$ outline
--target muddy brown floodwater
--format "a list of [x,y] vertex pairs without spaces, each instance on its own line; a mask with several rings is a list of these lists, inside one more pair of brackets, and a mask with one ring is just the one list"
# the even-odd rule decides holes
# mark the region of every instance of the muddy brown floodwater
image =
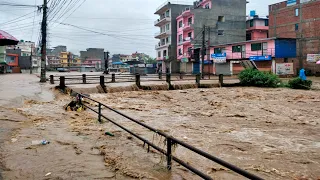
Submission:
[[[320,115],[319,111],[320,103],[320,91],[305,91],[285,89],[245,88],[214,88],[167,91],[145,91],[123,92],[104,94],[91,94],[91,97],[108,105],[136,119],[235,165],[266,179],[320,179]],[[71,98],[53,90],[54,100],[46,102],[35,99],[25,100],[21,107],[1,109],[19,115],[21,120],[12,132],[9,139],[5,140],[1,148],[2,155],[0,159],[3,164],[3,171],[2,175],[4,179],[134,179],[153,179],[164,180],[201,179],[175,162],[171,172],[166,171],[166,158],[151,148],[149,153],[142,143],[111,123],[106,121],[102,124],[97,123],[97,115],[90,111],[80,112],[65,112],[62,107],[69,102]],[[216,179],[246,179],[241,176],[193,153],[178,145],[174,150],[174,155]],[[164,139],[134,123],[104,108],[102,112],[108,117],[165,149]],[[32,140],[49,140],[51,144],[44,146],[31,146]],[[106,136],[106,131],[115,135],[114,137]],[[95,104],[91,102],[91,106],[97,108]],[[12,116],[11,120],[17,119]]]

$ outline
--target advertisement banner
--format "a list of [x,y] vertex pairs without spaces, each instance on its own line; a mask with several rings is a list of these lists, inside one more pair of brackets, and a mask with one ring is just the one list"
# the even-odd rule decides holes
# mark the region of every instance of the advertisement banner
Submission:
[[186,63],[190,60],[189,59],[185,57],[181,59],[181,62]]
[[226,60],[226,53],[221,53],[223,54],[211,54],[211,58],[212,58],[214,63],[218,63],[219,64],[228,62]]
[[265,56],[250,56],[250,58],[249,59],[253,61],[263,61],[272,60],[272,56],[271,55],[267,55]]
[[320,60],[320,54],[307,54],[307,62],[311,63],[315,63]]
[[293,75],[294,73],[293,63],[277,63],[276,66],[276,74],[279,75]]

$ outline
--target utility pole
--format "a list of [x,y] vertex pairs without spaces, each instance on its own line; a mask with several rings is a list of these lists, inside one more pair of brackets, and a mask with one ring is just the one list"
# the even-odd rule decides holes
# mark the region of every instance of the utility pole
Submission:
[[31,48],[30,61],[30,74],[32,74],[32,62],[33,50],[33,46],[31,43]]
[[[210,32],[211,30],[209,26],[207,27],[208,29],[208,38],[207,47],[207,51],[206,55],[207,53],[207,58],[209,65],[208,64],[208,69],[209,75],[211,73],[210,70]],[[210,78],[210,75],[209,76]]]
[[47,0],[44,0],[43,9],[43,16],[41,30],[42,35],[41,48],[41,73],[40,82],[46,82],[46,52],[47,34]]
[[67,61],[69,69],[70,69],[70,52],[67,52]]
[[109,74],[109,63],[108,65],[109,61],[109,52],[108,51],[104,53],[105,65],[105,73],[104,71],[105,74]]
[[202,73],[202,79],[204,79],[204,57],[206,52],[205,41],[205,31],[206,27],[207,26],[203,25],[202,38],[202,47],[201,51],[202,49],[201,53],[202,63],[201,69],[202,67],[201,75]]

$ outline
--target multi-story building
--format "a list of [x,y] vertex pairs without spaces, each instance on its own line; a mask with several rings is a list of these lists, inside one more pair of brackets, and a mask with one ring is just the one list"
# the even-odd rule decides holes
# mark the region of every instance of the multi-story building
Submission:
[[[204,72],[208,72],[213,73],[213,63],[210,58],[208,47],[214,45],[244,41],[246,40],[246,0],[201,0],[194,2],[193,6],[186,7],[177,18],[177,41],[178,47],[176,52],[177,54],[177,59],[181,61],[180,68],[181,72],[194,73],[200,73],[202,68],[199,59],[200,49],[202,46],[203,38],[207,51],[204,64]],[[216,64],[216,68],[222,71],[228,68],[228,63],[223,64]],[[204,31],[204,37],[202,36]]]
[[254,17],[250,16],[248,17],[246,23],[246,40],[256,40],[269,38],[269,20],[268,16],[266,17],[260,17],[257,15],[252,16]]
[[159,32],[155,34],[155,38],[159,39],[159,43],[157,44],[155,48],[157,52],[158,68],[164,72],[178,72],[180,68],[179,67],[179,62],[177,61],[177,57],[176,53],[177,49],[177,26],[176,19],[179,13],[191,5],[174,4],[169,1],[167,1],[159,7],[154,14],[159,15],[159,19],[155,21],[154,25],[160,28]]
[[[297,69],[304,67],[307,71],[314,73],[320,72],[320,68],[319,65],[316,65],[315,61],[319,60],[320,55],[320,0],[290,0],[270,5],[269,6],[269,36],[279,38],[297,38],[297,59],[295,62]],[[313,55],[317,55],[318,59],[308,57],[317,57]]]
[[60,55],[60,61],[61,67],[69,67],[71,66],[71,62],[70,61],[72,58],[71,59],[72,53],[68,52],[61,52]]
[[61,62],[59,57],[58,56],[50,55],[49,55],[47,56],[48,60],[49,68],[56,68],[61,67]]
[[101,68],[104,69],[105,65],[105,60],[104,62],[105,54],[104,49],[102,48],[90,48],[86,49],[86,51],[80,51],[80,57],[82,61],[84,61],[88,59],[97,59],[95,60],[99,59],[100,60],[102,64],[101,63]]
[[61,45],[57,46],[52,48],[54,49],[47,49],[47,55],[54,56],[55,56],[59,57],[62,51],[63,52],[67,52],[67,46]]

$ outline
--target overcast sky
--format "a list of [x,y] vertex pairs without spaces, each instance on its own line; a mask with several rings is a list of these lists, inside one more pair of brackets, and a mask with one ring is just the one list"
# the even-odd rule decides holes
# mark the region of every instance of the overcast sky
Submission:
[[[114,54],[120,53],[127,54],[138,51],[143,52],[155,57],[156,53],[154,49],[158,40],[154,39],[154,35],[159,29],[154,26],[154,21],[158,18],[154,13],[157,7],[164,3],[164,0],[80,0],[73,9],[66,10],[66,13],[60,12],[55,16],[52,12],[49,21],[52,17],[56,17],[49,23],[49,46],[52,47],[59,45],[66,45],[71,52],[78,54],[80,50],[84,50],[87,48],[104,48]],[[6,31],[14,36],[18,39],[31,40],[35,42],[39,42],[39,36],[41,13],[31,13],[36,9],[7,6],[0,5],[0,29]],[[268,14],[268,5],[274,3],[281,2],[281,0],[249,0],[249,4],[247,4],[247,15],[252,10],[256,10],[258,15],[265,16]],[[38,5],[44,2],[41,0],[0,0],[0,3],[6,2],[23,4]],[[100,34],[83,30],[70,26],[59,24],[56,22],[62,22],[68,24],[74,25],[100,33]],[[194,1],[186,0],[179,1],[192,3]],[[80,8],[76,8],[84,1],[85,1]],[[53,2],[58,0],[48,0]],[[64,15],[58,19],[59,15]],[[77,3],[77,0],[72,1]],[[17,18],[19,19],[12,21]]]

